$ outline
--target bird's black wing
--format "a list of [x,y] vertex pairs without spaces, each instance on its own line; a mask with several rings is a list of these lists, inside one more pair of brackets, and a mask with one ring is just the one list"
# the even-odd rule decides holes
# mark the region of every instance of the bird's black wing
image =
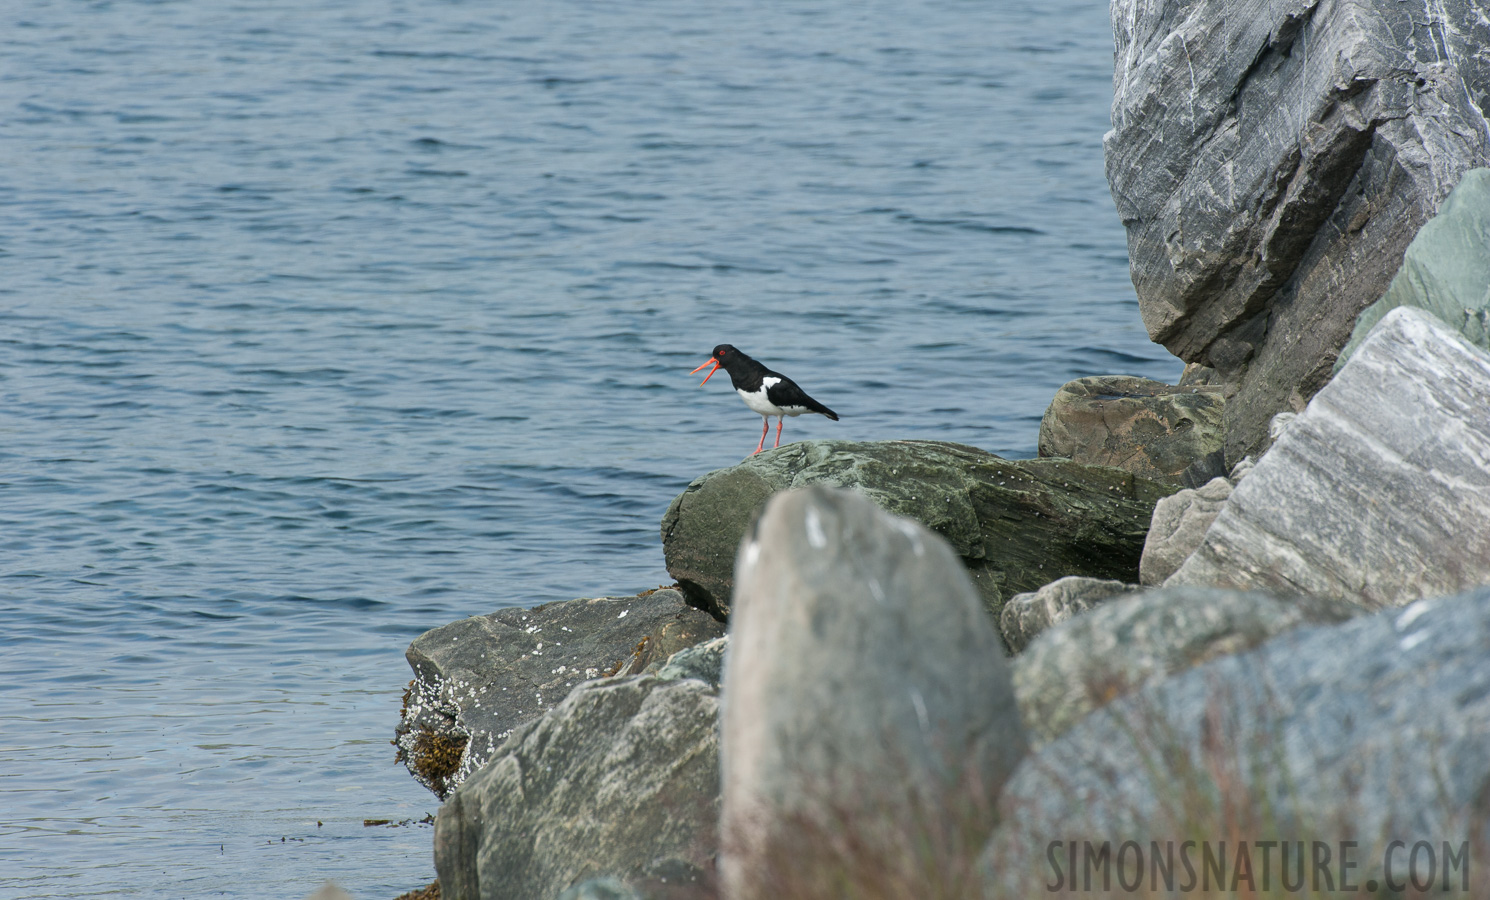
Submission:
[[830,409],[809,396],[789,378],[772,372],[768,377],[774,377],[779,379],[778,383],[770,385],[767,389],[767,398],[778,407],[801,407],[826,416],[832,420],[838,420],[839,416]]

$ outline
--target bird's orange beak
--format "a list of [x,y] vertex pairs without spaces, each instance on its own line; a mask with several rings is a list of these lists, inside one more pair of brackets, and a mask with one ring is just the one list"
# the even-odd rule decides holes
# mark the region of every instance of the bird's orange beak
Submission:
[[708,366],[713,366],[707,374],[705,378],[700,384],[700,386],[704,385],[714,373],[718,371],[720,364],[718,359],[712,358],[693,370],[689,374],[694,374]]

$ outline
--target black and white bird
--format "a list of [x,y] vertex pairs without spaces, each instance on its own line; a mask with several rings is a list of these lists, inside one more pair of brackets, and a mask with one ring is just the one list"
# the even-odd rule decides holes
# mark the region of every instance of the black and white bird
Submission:
[[790,379],[772,370],[729,344],[722,344],[715,347],[709,360],[689,373],[694,374],[708,366],[712,366],[701,386],[721,367],[729,373],[735,389],[750,409],[764,417],[761,439],[753,455],[763,450],[765,437],[769,429],[769,418],[775,415],[778,419],[775,447],[779,447],[782,426],[786,416],[796,417],[805,413],[819,413],[834,421],[840,419],[837,414],[809,396]]

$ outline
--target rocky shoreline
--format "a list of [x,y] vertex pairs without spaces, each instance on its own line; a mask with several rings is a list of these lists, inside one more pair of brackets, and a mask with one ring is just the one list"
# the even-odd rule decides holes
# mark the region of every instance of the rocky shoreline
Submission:
[[[1041,424],[1038,459],[1009,461],[971,447],[932,441],[799,441],[698,478],[668,507],[659,531],[672,586],[629,597],[574,600],[466,619],[423,634],[407,651],[414,673],[394,743],[414,777],[444,800],[433,834],[440,897],[557,900],[807,897],[1026,897],[1038,894],[1289,892],[1290,846],[1309,849],[1314,896],[1427,892],[1487,896],[1490,830],[1490,168],[1490,15],[1474,2],[1252,3],[1245,14],[1216,0],[1155,7],[1117,0],[1114,128],[1106,140],[1109,179],[1125,225],[1142,317],[1152,336],[1189,364],[1180,386],[1116,375],[1082,379],[1062,387]],[[1174,848],[1196,847],[1205,885],[1175,886]]]

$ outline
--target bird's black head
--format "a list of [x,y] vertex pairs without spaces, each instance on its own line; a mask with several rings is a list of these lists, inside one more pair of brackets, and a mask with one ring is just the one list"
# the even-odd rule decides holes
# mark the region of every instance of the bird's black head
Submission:
[[704,380],[701,384],[705,384],[712,375],[721,368],[730,369],[736,362],[750,359],[730,344],[720,344],[713,349],[710,359],[695,369],[692,373],[696,373],[706,367],[711,367]]

